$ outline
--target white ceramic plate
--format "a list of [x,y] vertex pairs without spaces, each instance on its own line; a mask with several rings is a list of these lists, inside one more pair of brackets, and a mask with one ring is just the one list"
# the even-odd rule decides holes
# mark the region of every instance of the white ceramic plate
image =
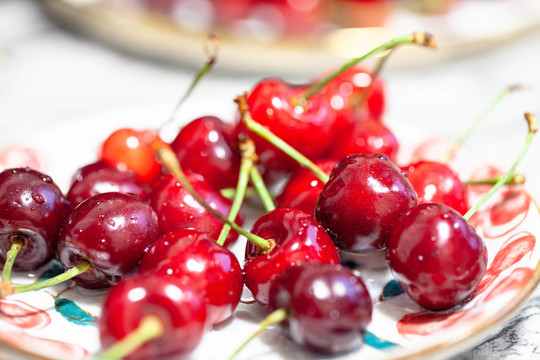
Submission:
[[[381,292],[392,278],[386,269],[361,271],[374,302],[374,314],[364,346],[356,352],[332,359],[397,359],[413,357],[447,357],[475,344],[488,334],[497,330],[526,299],[540,279],[540,247],[537,243],[537,237],[540,232],[540,214],[538,206],[522,186],[501,190],[471,221],[488,244],[489,268],[477,294],[471,302],[459,309],[442,313],[424,311],[403,294],[392,297],[392,290],[386,290],[387,299],[380,301]],[[60,285],[53,288],[31,293],[14,295],[0,301],[2,312],[0,319],[0,346],[0,353],[12,358],[18,356],[26,358],[82,359],[97,352],[100,348],[95,318],[99,316],[101,302],[105,291],[93,291],[75,287],[64,292],[66,285]],[[120,127],[148,128],[160,118],[165,118],[167,107],[149,106],[90,115],[43,129],[35,129],[18,140],[16,145],[9,139],[1,139],[0,167],[28,164],[52,176],[62,190],[67,191],[71,176],[77,168],[95,160],[98,146],[109,133]],[[199,360],[226,358],[251,334],[257,329],[257,325],[265,316],[264,310],[256,304],[241,304],[231,319],[205,335],[203,341],[190,358]],[[237,359],[304,359],[325,358],[304,351],[283,335],[278,326],[267,330],[240,354]],[[487,169],[472,157],[463,157],[452,164],[457,169],[463,169],[463,176],[479,176]],[[15,282],[32,282],[55,268],[53,263],[31,273],[14,273]],[[407,153],[421,156],[428,149],[433,153],[433,147],[424,147]],[[243,241],[238,241],[234,250],[239,257],[243,256]],[[474,199],[487,187],[480,187],[471,191]]]

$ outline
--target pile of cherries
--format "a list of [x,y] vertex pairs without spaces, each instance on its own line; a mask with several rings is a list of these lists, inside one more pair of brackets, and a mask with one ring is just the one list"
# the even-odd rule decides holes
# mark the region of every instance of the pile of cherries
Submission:
[[[182,128],[170,144],[160,139],[157,130],[118,129],[103,141],[97,162],[81,167],[74,175],[69,191],[65,196],[48,176],[27,168],[4,170],[0,175],[0,256],[6,261],[0,289],[2,296],[37,289],[33,286],[10,284],[11,267],[27,272],[57,258],[67,272],[43,283],[45,287],[71,278],[80,286],[93,289],[110,287],[100,315],[99,331],[105,358],[158,358],[173,354],[187,354],[194,350],[207,330],[229,318],[238,306],[245,285],[255,299],[281,322],[294,342],[312,351],[327,354],[339,354],[359,348],[371,318],[372,301],[359,273],[340,264],[340,253],[373,254],[386,251],[387,265],[409,296],[420,305],[434,311],[458,306],[472,295],[486,268],[487,254],[482,240],[461,215],[469,208],[464,184],[446,164],[425,161],[400,167],[394,163],[398,149],[397,139],[382,121],[385,99],[383,82],[365,69],[352,63],[324,80],[300,86],[273,79],[263,79],[247,94],[238,98],[241,120],[231,124],[211,115],[197,118]],[[255,188],[257,174],[279,194],[275,197],[277,208],[266,198],[266,212],[256,220],[249,233],[242,229],[242,217],[224,194],[234,188],[239,193],[247,159],[256,165],[247,169]],[[244,259],[239,259],[227,248],[239,239],[238,232],[248,239]],[[431,37],[414,33],[403,41],[431,43]],[[242,143],[250,138],[257,154],[245,153]],[[275,182],[288,178],[284,187],[272,187]],[[232,231],[224,233],[223,227],[232,227]]]

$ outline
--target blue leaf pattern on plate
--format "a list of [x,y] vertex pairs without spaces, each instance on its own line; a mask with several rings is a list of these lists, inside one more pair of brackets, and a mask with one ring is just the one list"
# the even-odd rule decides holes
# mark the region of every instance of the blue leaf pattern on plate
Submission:
[[70,300],[63,298],[55,298],[55,308],[63,317],[69,321],[79,325],[92,325],[96,323],[96,318],[92,315],[86,311],[80,308],[77,304]]

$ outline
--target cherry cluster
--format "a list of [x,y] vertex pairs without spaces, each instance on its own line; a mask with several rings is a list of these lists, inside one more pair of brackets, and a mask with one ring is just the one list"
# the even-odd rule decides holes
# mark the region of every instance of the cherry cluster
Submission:
[[[487,254],[482,240],[462,215],[468,208],[465,186],[446,164],[426,161],[399,167],[395,162],[399,142],[381,120],[384,110],[384,83],[364,68],[352,63],[340,70],[304,86],[291,85],[277,79],[262,79],[247,95],[237,97],[241,121],[231,124],[211,115],[199,118],[184,126],[170,144],[162,140],[156,130],[118,129],[101,144],[99,160],[77,170],[65,197],[50,177],[30,169],[10,169],[0,173],[0,256],[6,261],[0,289],[2,296],[37,289],[35,285],[13,285],[10,281],[11,268],[25,271],[34,269],[55,258],[61,262],[67,273],[39,284],[42,288],[71,278],[80,286],[93,289],[110,287],[100,318],[99,330],[105,358],[157,358],[172,354],[185,354],[194,350],[207,330],[229,318],[239,303],[245,285],[256,300],[272,314],[274,322],[281,322],[295,342],[317,353],[338,354],[358,348],[372,316],[372,299],[358,272],[340,265],[340,252],[367,254],[386,252],[387,265],[411,299],[431,311],[455,307],[470,298],[486,270]],[[256,220],[249,233],[243,229],[239,210],[248,180],[261,195],[266,212]],[[239,233],[248,239],[243,263],[227,248],[239,239]],[[431,44],[429,36],[414,34],[401,40]],[[266,186],[287,178],[284,187],[271,187],[280,193],[274,198]],[[399,43],[395,41],[378,49],[385,50]],[[233,189],[234,200],[224,196]]]

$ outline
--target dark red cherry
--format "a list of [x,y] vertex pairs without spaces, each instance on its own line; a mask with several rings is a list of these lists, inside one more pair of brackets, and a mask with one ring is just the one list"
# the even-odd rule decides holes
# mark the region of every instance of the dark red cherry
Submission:
[[70,214],[65,223],[58,245],[58,258],[65,268],[70,268],[77,265],[83,261],[87,261],[93,265],[93,269],[73,278],[79,285],[89,288],[101,288],[116,284],[120,279],[134,271],[144,253],[145,249],[160,236],[157,217],[150,206],[133,196],[121,193],[110,192],[97,195],[84,201]]
[[231,316],[240,301],[243,288],[243,276],[241,266],[233,253],[218,244],[206,234],[192,229],[181,229],[166,234],[151,245],[142,259],[139,268],[139,273],[157,273],[163,276],[175,276],[183,282],[193,283],[192,288],[201,292],[203,298],[207,304],[207,322],[212,326],[222,322]]
[[433,203],[418,204],[402,215],[393,227],[387,246],[387,261],[393,275],[410,297],[421,306],[431,310],[442,310],[450,308],[466,300],[470,297],[485,273],[487,261],[487,251],[482,240],[473,227],[467,223],[461,215],[447,206]]
[[[302,167],[295,171],[287,181],[280,195],[276,197],[276,205],[279,207],[296,208],[308,214],[313,215],[317,200],[325,184],[313,174],[313,172],[308,169]],[[338,161],[331,159],[323,159],[315,162],[315,165],[322,169],[325,173],[329,174]]]
[[135,195],[143,201],[147,199],[149,191],[148,185],[143,182],[130,171],[122,171],[102,161],[99,161],[82,167],[76,171],[72,178],[71,185],[69,190],[66,196],[71,205],[75,207],[84,200],[98,194],[106,192],[121,192]]
[[467,191],[466,187],[455,172],[448,166],[442,163],[430,161],[420,161],[401,168],[408,173],[408,178],[416,192],[418,196],[418,203],[423,203],[434,202],[449,206],[461,214],[465,214],[469,208]]
[[329,156],[340,159],[348,155],[359,153],[366,154],[386,154],[393,162],[396,159],[399,148],[399,143],[393,132],[380,121],[377,121],[370,118],[358,119],[347,131],[335,136],[341,140],[336,142],[330,147]]
[[289,310],[288,323],[289,335],[298,344],[314,352],[332,355],[346,353],[356,349],[363,344],[363,336],[371,320],[372,310],[372,303],[369,293],[360,276],[349,269],[340,265],[326,264],[314,262],[287,268],[271,287],[273,302],[271,309],[284,308]]
[[153,130],[137,130],[129,128],[122,128],[112,132],[103,143],[100,150],[100,158],[107,163],[123,171],[128,170],[132,171],[143,181],[150,184],[163,172],[161,166],[155,157],[153,144],[156,142],[162,142],[158,134]]
[[237,184],[240,165],[240,153],[235,144],[234,131],[233,125],[225,123],[218,118],[213,116],[205,116],[192,121],[182,129],[171,144],[171,147],[177,155],[183,170],[187,173],[195,173],[201,175],[205,182],[215,189],[218,190],[225,188],[235,188]]
[[278,208],[261,216],[253,225],[251,232],[265,239],[273,239],[276,245],[268,254],[262,254],[259,247],[248,241],[246,249],[246,258],[244,266],[245,284],[252,293],[257,302],[265,306],[269,303],[269,290],[272,283],[280,273],[290,266],[312,261],[317,261],[326,263],[339,264],[338,252],[332,240],[322,226],[317,223],[313,217],[297,209]]
[[[294,86],[275,79],[268,79],[259,82],[249,95],[247,99],[249,110],[253,119],[264,126],[268,127],[272,132],[301,153],[312,160],[320,158],[326,151],[332,142],[331,131],[335,118],[326,97],[316,93],[306,100],[297,99],[308,88],[304,86]],[[270,170],[290,172],[298,168],[298,164],[267,141],[254,134],[249,133],[255,142],[260,164]]]
[[319,197],[315,211],[315,217],[328,232],[338,247],[344,250],[356,253],[367,253],[384,249],[391,230],[400,214],[416,204],[416,193],[402,171],[384,155],[372,155],[356,154],[347,156],[338,163],[333,170]]
[[[151,204],[158,216],[161,230],[165,233],[176,230],[186,228],[196,229],[206,233],[213,239],[218,239],[220,233],[223,226],[222,222],[208,211],[201,205],[197,201],[180,183],[174,176],[167,174],[161,177],[156,183],[151,195]],[[217,211],[225,216],[229,213],[232,202],[223,196],[204,182],[196,174],[188,175],[188,179],[191,185],[204,200],[208,204]],[[231,231],[224,244],[228,246],[234,243],[238,237],[237,231]],[[242,224],[242,219],[239,215],[236,219],[236,223],[241,226]]]
[[104,302],[99,320],[99,336],[103,348],[109,348],[127,335],[133,332],[140,324],[142,319],[148,316],[154,316],[160,321],[164,331],[162,335],[142,345],[126,358],[131,360],[140,359],[160,359],[189,354],[194,350],[200,342],[205,331],[206,313],[206,307],[199,292],[191,288],[174,277],[165,276],[154,274],[145,274],[126,279],[110,289]]
[[14,262],[14,268],[21,270],[32,270],[51,260],[54,256],[61,227],[70,210],[69,206],[61,191],[49,176],[28,168],[18,168],[16,169],[7,169],[0,173],[0,258],[5,261],[6,255],[15,240],[20,240],[23,244]]

